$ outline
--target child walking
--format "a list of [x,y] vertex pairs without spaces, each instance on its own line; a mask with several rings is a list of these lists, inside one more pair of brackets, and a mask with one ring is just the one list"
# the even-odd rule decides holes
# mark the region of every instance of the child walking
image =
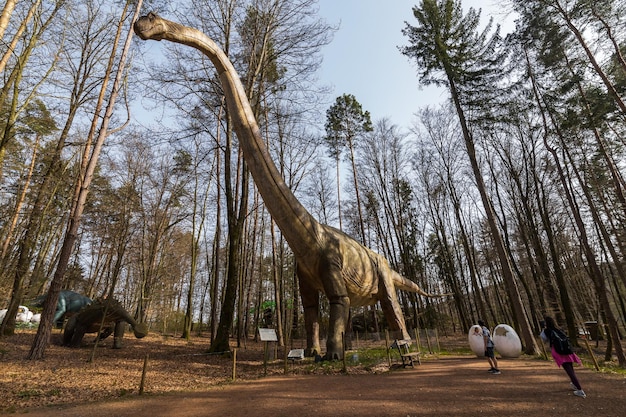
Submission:
[[496,375],[501,374],[501,372],[498,367],[498,362],[495,356],[494,348],[494,344],[491,336],[490,331],[483,320],[478,320],[478,325],[482,328],[482,332],[485,348],[485,355],[487,358],[490,365],[489,372]]

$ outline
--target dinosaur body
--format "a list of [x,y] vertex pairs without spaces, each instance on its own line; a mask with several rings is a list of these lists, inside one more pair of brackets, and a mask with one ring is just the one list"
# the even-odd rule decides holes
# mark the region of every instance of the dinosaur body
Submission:
[[226,55],[208,36],[197,30],[161,18],[153,13],[138,19],[134,26],[135,33],[142,39],[165,40],[193,47],[205,54],[214,64],[221,81],[230,115],[242,149],[245,160],[268,210],[294,252],[304,313],[308,355],[321,354],[319,339],[319,294],[324,293],[330,302],[330,317],[325,359],[341,359],[343,354],[341,342],[348,323],[350,306],[364,306],[380,302],[391,329],[399,331],[403,339],[409,339],[401,309],[397,297],[397,288],[429,296],[420,287],[391,269],[386,259],[335,228],[317,222],[295,197],[276,168],[263,141],[256,121],[240,80],[232,64]]
[[142,338],[146,336],[148,332],[145,325],[137,323],[131,315],[115,300],[96,300],[91,304],[82,309],[78,314],[72,316],[68,321],[65,327],[63,335],[63,345],[71,347],[79,347],[86,332],[87,333],[97,333],[103,324],[99,339],[104,339],[114,332],[114,339],[113,348],[118,349],[122,347],[122,339],[124,335],[126,323],[130,324],[134,332],[135,337]]
[[[65,318],[80,311],[84,307],[92,303],[91,299],[73,291],[67,290],[61,290],[58,297],[57,306],[53,320],[57,327],[62,327]],[[47,294],[38,297],[30,304],[37,307],[43,306]]]

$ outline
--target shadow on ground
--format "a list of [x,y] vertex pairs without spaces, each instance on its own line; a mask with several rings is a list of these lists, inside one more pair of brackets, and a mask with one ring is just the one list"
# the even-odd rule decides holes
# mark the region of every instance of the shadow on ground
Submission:
[[379,417],[391,416],[406,417],[439,415],[456,416],[497,416],[501,417],[573,415],[618,417],[623,416],[626,409],[626,379],[622,376],[601,374],[578,366],[577,371],[588,397],[583,399],[573,396],[566,374],[552,362],[525,358],[500,360],[501,375],[488,374],[486,360],[465,356],[426,360],[415,368],[400,369],[385,373],[364,375],[299,375],[275,376],[209,388],[205,391],[156,396],[135,396],[115,401],[27,410],[28,416],[65,417],[90,416],[95,417],[121,416],[138,417],[173,416],[182,417],[209,416],[297,416],[301,417],[340,416]]

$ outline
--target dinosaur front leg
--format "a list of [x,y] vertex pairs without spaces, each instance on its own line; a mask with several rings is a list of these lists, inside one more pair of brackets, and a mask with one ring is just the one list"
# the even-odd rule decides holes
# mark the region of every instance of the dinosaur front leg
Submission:
[[115,323],[114,334],[114,340],[112,348],[115,349],[121,349],[122,347],[122,341],[124,336],[125,330],[126,322],[122,321],[118,321]]
[[327,360],[339,360],[343,359],[343,349],[342,342],[345,334],[349,316],[350,299],[344,295],[329,295],[330,314],[327,344],[327,351],[324,357]]
[[329,327],[328,332],[325,360],[343,359],[343,338],[345,334],[349,317],[350,303],[344,278],[342,274],[342,264],[340,256],[330,256],[327,267],[321,271],[323,283],[324,291],[329,301],[330,307]]
[[63,332],[63,346],[71,346],[76,326],[76,316],[72,316],[68,321]]
[[321,349],[319,341],[319,292],[314,288],[309,285],[306,279],[302,279],[300,274],[298,274],[301,298],[304,311],[305,330],[307,341],[305,353],[306,356],[313,356],[321,354]]
[[58,300],[57,305],[53,319],[53,324],[57,326],[57,328],[63,328],[63,318],[68,308],[67,302],[65,299],[65,294],[62,292],[59,296]]
[[71,317],[68,321],[65,327],[63,337],[64,345],[71,347],[80,347],[85,334],[87,330],[86,326],[78,320],[78,315]]

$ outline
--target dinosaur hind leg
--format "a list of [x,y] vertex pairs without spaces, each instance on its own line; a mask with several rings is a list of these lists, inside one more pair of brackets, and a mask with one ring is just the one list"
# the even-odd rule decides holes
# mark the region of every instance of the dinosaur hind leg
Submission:
[[404,340],[409,340],[410,337],[407,331],[402,310],[399,303],[393,282],[390,276],[383,271],[380,273],[379,282],[379,300],[384,314],[390,329],[395,332],[394,338],[400,338]]
[[314,356],[322,354],[319,341],[319,292],[308,284],[305,279],[302,279],[300,274],[298,274],[300,287],[300,291],[304,313],[305,329],[307,341],[305,353],[306,356]]

